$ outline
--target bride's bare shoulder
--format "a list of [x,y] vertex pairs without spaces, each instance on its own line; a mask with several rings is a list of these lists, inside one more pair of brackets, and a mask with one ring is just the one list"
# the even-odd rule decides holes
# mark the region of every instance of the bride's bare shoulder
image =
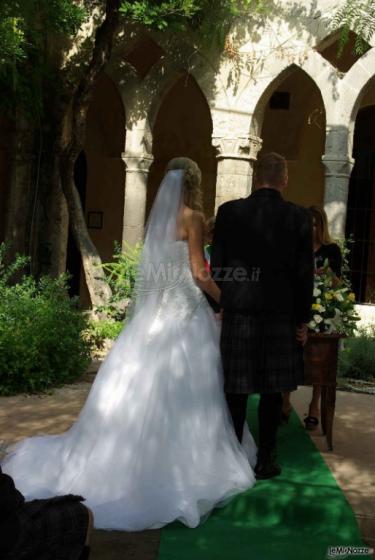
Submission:
[[205,221],[203,213],[199,211],[195,210],[192,209],[186,206],[184,206],[183,211],[183,218],[186,224],[187,225],[192,226],[197,225],[204,224]]
[[182,239],[187,239],[191,237],[191,234],[203,232],[205,222],[203,213],[192,209],[186,206],[184,206],[181,210],[180,218],[178,220],[178,233]]

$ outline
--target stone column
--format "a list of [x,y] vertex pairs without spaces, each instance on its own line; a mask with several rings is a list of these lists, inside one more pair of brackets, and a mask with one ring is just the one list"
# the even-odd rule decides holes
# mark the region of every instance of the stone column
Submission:
[[324,207],[328,217],[330,232],[333,238],[344,238],[345,234],[346,218],[348,196],[349,182],[354,163],[354,159],[348,156],[327,153],[321,158],[325,167],[325,184]]
[[213,137],[213,145],[217,150],[217,161],[218,159],[216,190],[215,207],[215,214],[221,204],[229,200],[248,196],[251,190],[252,183],[253,165],[256,159],[262,143],[260,138],[248,135],[241,137],[234,138],[226,137]]
[[123,231],[122,241],[131,245],[134,245],[143,238],[146,209],[148,172],[153,161],[153,156],[148,153],[124,153],[122,156],[126,166],[126,179],[124,208]]

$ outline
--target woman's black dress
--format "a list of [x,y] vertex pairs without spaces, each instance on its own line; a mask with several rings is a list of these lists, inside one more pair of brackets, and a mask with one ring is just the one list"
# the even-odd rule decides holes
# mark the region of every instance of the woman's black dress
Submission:
[[323,245],[316,251],[314,255],[315,259],[315,265],[316,269],[323,267],[327,258],[329,266],[337,277],[340,278],[342,269],[342,257],[340,249],[338,245],[334,243]]

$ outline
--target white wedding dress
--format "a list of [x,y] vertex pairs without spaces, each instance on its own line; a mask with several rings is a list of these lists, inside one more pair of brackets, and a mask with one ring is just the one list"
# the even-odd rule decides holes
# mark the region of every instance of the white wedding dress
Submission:
[[159,194],[159,211],[153,212],[146,238],[141,267],[144,271],[151,258],[158,264],[167,262],[168,276],[161,274],[152,280],[143,278],[133,317],[123,330],[99,371],[86,402],[77,420],[69,430],[61,435],[32,437],[17,444],[5,460],[3,470],[14,478],[17,487],[30,499],[70,493],[83,495],[94,514],[96,527],[132,531],[159,527],[178,519],[191,528],[197,526],[215,506],[222,505],[231,497],[250,488],[255,482],[252,468],[256,460],[256,446],[247,428],[242,446],[236,438],[225,402],[219,346],[219,326],[203,294],[194,281],[190,269],[188,245],[186,241],[172,239],[157,250],[153,242],[167,239],[166,220],[162,224],[161,205],[175,219],[176,207],[170,208],[164,203],[171,183],[181,188],[181,172],[175,171],[161,187]]

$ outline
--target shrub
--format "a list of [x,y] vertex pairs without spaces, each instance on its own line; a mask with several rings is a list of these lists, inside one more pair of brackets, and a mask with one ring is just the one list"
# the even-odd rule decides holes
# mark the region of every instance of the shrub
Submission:
[[344,348],[340,351],[339,358],[339,372],[340,376],[355,379],[371,380],[375,378],[375,326],[367,329],[358,329],[358,336],[344,340]]
[[90,361],[90,343],[80,335],[86,327],[88,322],[78,310],[77,300],[69,298],[67,288],[67,276],[63,275],[56,279],[44,277],[37,281],[33,277],[25,275],[13,286],[10,282],[14,274],[19,276],[22,269],[28,261],[23,257],[18,256],[9,266],[4,264],[7,246],[3,243],[0,247],[0,394],[7,395],[19,392],[41,392],[52,386],[72,381],[82,374]]
[[116,242],[113,257],[115,262],[105,263],[102,265],[112,292],[112,296],[107,305],[99,308],[98,312],[104,312],[108,317],[114,321],[123,321],[134,294],[134,289],[142,247],[142,243],[137,243],[134,247],[128,244],[122,249],[120,243]]
[[89,341],[94,353],[103,349],[107,340],[113,340],[117,338],[121,331],[124,326],[124,323],[120,321],[116,321],[109,319],[110,320],[94,321],[90,321],[86,330],[84,334],[85,338]]

